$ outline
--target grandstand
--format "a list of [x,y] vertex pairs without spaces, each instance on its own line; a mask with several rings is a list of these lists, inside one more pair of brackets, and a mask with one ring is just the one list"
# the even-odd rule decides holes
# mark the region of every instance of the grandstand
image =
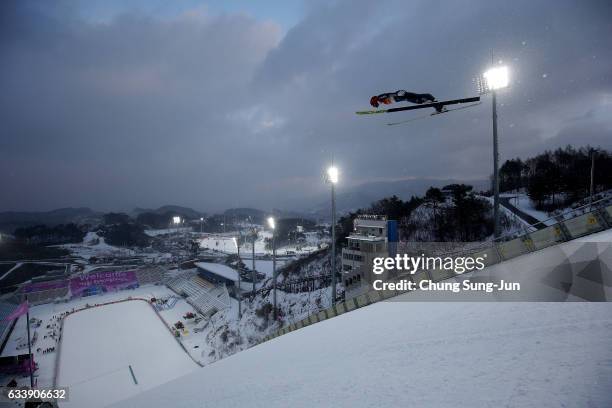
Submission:
[[58,287],[37,291],[28,292],[22,291],[17,292],[16,297],[20,303],[24,301],[27,295],[28,302],[32,305],[36,305],[50,303],[59,299],[64,299],[68,296],[69,290],[68,280],[60,280],[58,281],[48,281],[51,283],[56,283]]
[[162,267],[156,266],[151,267],[144,267],[140,268],[135,271],[138,281],[140,285],[149,284],[155,284],[162,283],[164,279],[165,275],[165,271]]
[[187,298],[187,302],[203,314],[206,315],[211,315],[217,312],[217,311],[225,309],[229,307],[230,301],[229,294],[225,285],[221,285],[196,297]]
[[175,292],[181,295],[183,294],[182,288],[185,283],[184,282],[192,278],[198,274],[192,271],[188,271],[173,278],[168,279],[165,283],[167,286]]
[[5,301],[0,301],[0,353],[2,352],[14,325],[15,320],[5,320],[9,315],[15,311],[18,306],[17,304]]
[[186,298],[186,301],[202,314],[207,315],[211,315],[230,306],[230,300],[228,291],[226,285],[214,285],[200,277],[196,272],[189,271],[167,281],[166,285],[178,294]]

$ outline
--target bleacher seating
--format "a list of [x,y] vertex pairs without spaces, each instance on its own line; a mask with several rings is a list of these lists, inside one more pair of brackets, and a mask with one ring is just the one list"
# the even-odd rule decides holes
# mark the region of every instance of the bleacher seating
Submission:
[[215,287],[215,285],[209,282],[197,275],[191,279],[199,285],[207,289],[214,289]]
[[16,310],[18,306],[17,304],[4,301],[0,301],[0,345],[3,345],[6,339],[10,333],[10,329],[12,325],[13,321],[11,320],[5,320],[7,316],[8,316]]
[[157,265],[152,267],[146,267],[140,268],[135,271],[138,281],[140,285],[161,283],[164,279],[165,274],[165,270]]
[[60,298],[65,298],[68,294],[69,288],[66,280],[66,286],[64,287],[50,289],[27,293],[23,292],[18,292],[17,295],[18,301],[21,302],[25,301],[25,298],[27,294],[28,301],[31,305],[35,305],[47,303],[50,303]]
[[168,287],[174,291],[179,294],[181,294],[181,287],[182,285],[185,281],[190,279],[197,275],[195,272],[187,272],[173,278],[170,278],[165,282]]
[[186,298],[188,302],[201,313],[205,315],[211,315],[230,306],[230,299],[229,294],[224,284],[211,290],[200,294],[199,296]]
[[185,280],[183,283],[181,287],[181,291],[188,297],[198,296],[205,289],[192,280],[191,279],[189,280]]
[[200,277],[194,272],[188,272],[178,276],[167,280],[166,285],[171,289],[181,296],[186,297],[186,301],[202,314],[211,315],[230,306],[229,294],[225,285],[216,286]]

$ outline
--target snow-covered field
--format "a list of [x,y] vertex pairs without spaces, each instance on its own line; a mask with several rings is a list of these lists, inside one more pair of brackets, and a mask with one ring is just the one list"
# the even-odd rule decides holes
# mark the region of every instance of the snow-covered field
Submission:
[[[32,336],[37,338],[32,348],[38,368],[35,374],[38,387],[51,387],[53,383],[56,361],[56,356],[59,349],[58,342],[50,336],[54,328],[59,332],[59,325],[54,317],[65,312],[84,308],[88,305],[99,304],[140,297],[145,299],[153,297],[161,298],[176,296],[173,291],[164,286],[146,285],[133,290],[124,290],[116,292],[109,292],[98,295],[74,299],[67,302],[53,303],[34,306],[30,307],[30,317],[42,320],[41,326],[37,328],[32,327]],[[190,341],[197,345],[205,342],[205,337],[192,331],[193,323],[184,320],[182,317],[186,312],[196,312],[184,299],[179,299],[172,309],[160,311],[160,314],[168,327],[181,319],[187,328],[180,339],[187,348]],[[27,348],[19,346],[27,344],[25,316],[21,316],[12,332],[2,353],[3,357],[27,353]],[[191,361],[185,353],[176,343],[162,322],[155,315],[150,306],[146,305],[150,309],[150,313],[156,320],[156,326],[161,331],[165,330],[166,334],[170,337],[172,349],[179,349],[183,356]],[[104,319],[100,320],[96,319],[91,319],[91,329],[104,329],[106,323],[110,323],[110,331],[115,324]],[[127,335],[138,336],[139,328],[141,323],[137,323]],[[194,358],[199,359],[200,355],[197,349],[191,348],[190,353]],[[23,385],[29,384],[29,379],[18,377],[17,381]],[[56,351],[44,354],[43,350],[54,346]],[[69,317],[67,321],[75,317],[84,311]],[[97,354],[90,349],[91,354],[94,358]],[[66,346],[62,344],[62,355]],[[47,329],[47,325],[52,325],[51,329]],[[67,340],[63,336],[62,341]],[[195,363],[191,363],[196,367]]]
[[131,256],[135,255],[135,251],[131,249],[115,247],[106,243],[104,237],[100,237],[94,232],[88,232],[84,238],[82,244],[64,244],[58,246],[69,250],[72,255],[86,259],[90,259],[92,257]]
[[[62,338],[57,385],[69,387],[69,401],[60,405],[64,407],[102,407],[154,387],[192,371],[198,367],[185,353],[147,302],[134,300],[87,309],[68,316],[65,320]],[[132,370],[136,381],[132,376]]]
[[94,257],[114,259],[114,258],[137,257],[142,259],[148,263],[156,263],[169,262],[173,256],[169,253],[158,252],[149,248],[144,250],[140,248],[123,248],[114,246],[106,243],[104,237],[99,236],[96,232],[88,232],[85,236],[82,243],[68,244],[57,245],[58,247],[66,249],[74,256],[86,261],[76,261],[86,265],[84,269],[89,270],[92,266],[85,263]]
[[181,227],[179,228],[155,229],[149,229],[144,231],[148,236],[153,237],[169,234],[184,233],[190,232],[193,230],[192,227]]
[[[199,239],[201,248],[219,251],[229,254],[233,254],[237,253],[237,248],[234,242],[234,238],[237,234],[226,233],[228,234],[209,234]],[[277,248],[277,255],[295,255],[308,254],[317,250],[319,244],[326,245],[324,240],[319,240],[316,233],[308,232],[306,235],[306,244],[297,244],[287,245]],[[272,254],[272,250],[266,247],[266,239],[270,239],[273,235],[268,231],[259,231],[257,240],[255,242],[255,254],[259,256]],[[244,254],[251,254],[253,245],[250,241],[241,245],[240,251]]]
[[[273,260],[267,260],[255,259],[255,267],[256,271],[263,273],[268,277],[273,277]],[[289,261],[286,259],[276,259],[276,265],[277,271],[284,265]],[[252,258],[244,258],[242,259],[247,269],[252,270]]]
[[550,215],[546,212],[535,209],[534,205],[526,194],[522,193],[517,194],[511,193],[504,193],[499,196],[511,198],[509,203],[514,206],[523,212],[531,216],[540,221],[545,221],[545,225],[552,225],[556,223],[555,219],[551,219]]

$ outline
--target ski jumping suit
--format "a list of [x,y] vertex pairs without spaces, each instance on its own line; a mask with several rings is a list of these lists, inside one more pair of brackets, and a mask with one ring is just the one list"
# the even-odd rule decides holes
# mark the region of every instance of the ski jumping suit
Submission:
[[378,107],[380,103],[386,104],[390,104],[396,102],[405,101],[417,104],[420,104],[428,102],[435,102],[436,100],[434,96],[428,93],[424,94],[420,94],[404,91],[406,90],[400,90],[393,93],[385,93],[375,96],[370,99],[370,104],[375,107]]

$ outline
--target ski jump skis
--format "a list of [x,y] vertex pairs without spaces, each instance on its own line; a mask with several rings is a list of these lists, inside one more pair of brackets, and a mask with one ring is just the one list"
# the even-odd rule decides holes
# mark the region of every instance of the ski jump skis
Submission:
[[[446,106],[458,104],[479,102],[481,97],[477,96],[478,97],[473,97],[467,98],[435,102],[425,103],[408,106],[394,108],[384,109],[379,109],[360,111],[355,112],[358,115],[367,115],[397,112],[428,108],[433,108],[436,110],[435,114],[444,113],[451,110],[445,109]],[[474,104],[470,106],[477,105]]]
[[448,109],[443,109],[442,111],[438,112],[437,111],[426,115],[416,117],[401,121],[397,122],[393,122],[387,123],[388,126],[392,126],[399,125],[411,122],[416,120],[423,119],[428,117],[437,115],[454,111],[468,108],[476,106],[481,104],[483,102],[478,102],[456,108]]

